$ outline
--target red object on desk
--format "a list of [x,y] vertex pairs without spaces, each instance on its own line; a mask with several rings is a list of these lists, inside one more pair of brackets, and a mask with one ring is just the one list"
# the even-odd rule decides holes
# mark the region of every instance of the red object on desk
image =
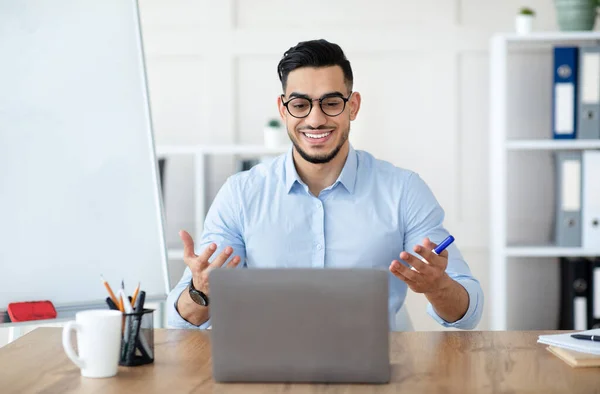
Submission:
[[9,316],[12,322],[18,322],[36,320],[53,319],[57,317],[57,313],[51,301],[35,301],[31,302],[25,302],[9,303],[7,310]]

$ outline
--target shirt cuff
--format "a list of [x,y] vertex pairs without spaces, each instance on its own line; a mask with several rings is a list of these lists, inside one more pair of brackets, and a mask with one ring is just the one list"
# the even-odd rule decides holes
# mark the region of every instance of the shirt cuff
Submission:
[[482,314],[483,306],[483,296],[480,284],[471,277],[465,277],[463,278],[452,278],[457,282],[464,287],[468,294],[469,300],[469,305],[467,310],[463,317],[455,322],[450,323],[441,318],[435,311],[431,303],[428,303],[427,310],[428,314],[441,325],[445,327],[464,329],[473,329],[479,322]]
[[170,313],[168,313],[168,328],[191,329],[208,329],[211,324],[210,318],[205,322],[198,326],[190,323],[182,317],[179,313],[177,309],[177,302],[182,293],[185,288],[178,292],[172,292],[167,302],[167,306],[170,310]]

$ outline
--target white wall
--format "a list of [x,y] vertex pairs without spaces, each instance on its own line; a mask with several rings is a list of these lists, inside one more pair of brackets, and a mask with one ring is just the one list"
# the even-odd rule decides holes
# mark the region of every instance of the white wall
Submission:
[[[262,143],[262,128],[267,119],[276,115],[275,98],[281,91],[275,67],[283,52],[301,40],[325,38],[341,45],[352,63],[355,75],[355,88],[363,94],[363,106],[358,120],[352,124],[351,140],[356,148],[368,150],[376,156],[419,172],[432,188],[447,213],[446,225],[457,238],[457,243],[486,292],[486,311],[478,329],[488,329],[490,305],[488,255],[488,40],[493,32],[513,30],[515,13],[522,6],[531,6],[537,11],[536,30],[556,30],[553,2],[546,0],[342,0],[289,2],[278,0],[140,0],[151,100],[157,144]],[[192,161],[179,157],[168,162],[166,186],[167,234],[169,246],[178,247],[177,229],[194,229]],[[415,328],[421,330],[440,330],[440,326],[425,314],[425,297],[409,292],[408,306]],[[210,162],[211,175],[207,195],[212,198],[227,175],[234,170],[233,158],[222,158]],[[182,261],[172,261],[172,281],[176,281],[183,269]]]

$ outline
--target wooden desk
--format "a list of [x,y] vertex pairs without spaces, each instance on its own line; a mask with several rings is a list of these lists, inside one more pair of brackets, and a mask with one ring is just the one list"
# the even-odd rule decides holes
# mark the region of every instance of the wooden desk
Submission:
[[415,332],[391,334],[392,383],[386,385],[288,384],[217,384],[212,380],[209,335],[201,331],[156,329],[155,338],[155,364],[138,367],[120,367],[117,377],[102,379],[81,378],[78,368],[68,360],[62,349],[60,328],[39,328],[0,349],[0,393],[42,392],[47,393],[114,393],[118,392],[147,393],[282,393],[437,393],[555,393],[559,392],[578,393],[600,393],[600,368],[572,368],[548,352],[544,345],[536,343],[539,332],[468,332]]

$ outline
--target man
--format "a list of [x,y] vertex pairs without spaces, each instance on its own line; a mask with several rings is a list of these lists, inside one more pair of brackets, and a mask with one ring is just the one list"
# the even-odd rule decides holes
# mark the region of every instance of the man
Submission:
[[[484,299],[482,290],[454,243],[438,256],[431,251],[449,234],[443,226],[444,212],[423,180],[415,173],[376,159],[366,152],[354,150],[348,140],[350,124],[357,116],[361,103],[361,94],[352,91],[353,76],[350,64],[339,46],[323,40],[300,42],[285,53],[277,68],[284,92],[277,100],[279,111],[293,145],[290,151],[269,163],[229,177],[217,195],[207,215],[198,255],[191,237],[185,230],[180,233],[184,246],[184,258],[187,268],[179,283],[171,292],[167,301],[169,327],[208,328],[210,304],[209,274],[212,269],[236,267],[241,264],[247,267],[362,267],[385,268],[390,270],[389,303],[390,316],[396,316],[406,297],[407,289],[424,294],[429,302],[427,312],[443,326],[471,329],[477,325],[481,317]],[[395,319],[390,320],[390,329],[395,330]]]

